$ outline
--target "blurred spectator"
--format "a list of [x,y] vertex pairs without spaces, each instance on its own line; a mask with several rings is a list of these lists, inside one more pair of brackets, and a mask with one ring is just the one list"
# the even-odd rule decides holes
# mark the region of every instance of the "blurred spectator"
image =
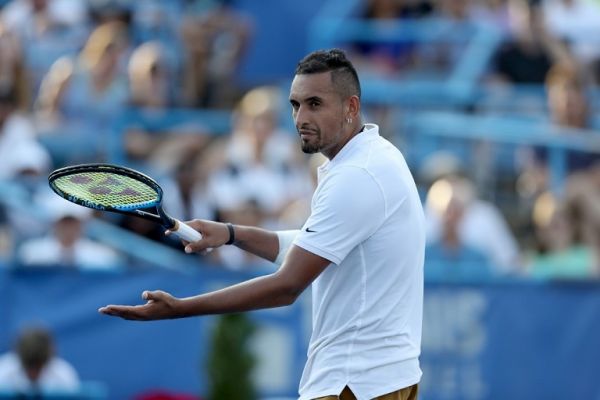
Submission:
[[[556,130],[564,134],[596,135],[590,101],[583,76],[573,63],[558,63],[552,67],[546,77],[545,84],[550,119],[548,128],[549,134]],[[519,190],[521,196],[533,198],[550,189],[550,174],[548,162],[549,148],[536,148],[530,151],[524,151],[521,158],[521,171],[519,179]],[[586,169],[592,165],[598,157],[596,154],[583,151],[566,150],[566,173],[572,173]]]
[[[131,160],[148,163],[162,172],[173,173],[184,160],[202,151],[203,147],[208,143],[210,135],[206,132],[206,128],[197,122],[174,123],[167,127],[162,124],[159,132],[153,127],[135,122],[125,131],[125,145],[127,157]],[[130,91],[130,104],[136,108],[142,108],[144,113],[168,116],[168,109],[175,106],[174,87],[172,83],[175,74],[166,64],[163,46],[156,42],[148,42],[139,46],[132,54],[128,67]]]
[[20,39],[24,48],[25,62],[29,75],[31,94],[36,93],[43,76],[49,67],[58,57],[74,53],[83,44],[82,40],[87,36],[87,9],[85,3],[81,1],[63,0],[13,0],[3,9],[0,17],[8,29]]
[[552,122],[562,127],[568,128],[585,129],[593,128],[592,111],[583,75],[574,64],[560,63],[556,63],[549,71],[545,79],[545,85],[548,98],[548,105]]
[[40,395],[45,392],[60,392],[64,393],[75,392],[79,389],[80,383],[78,375],[73,366],[63,359],[57,356],[54,342],[51,332],[44,328],[34,327],[22,330],[16,342],[15,351],[0,356],[0,389],[14,392],[23,396]]
[[540,84],[544,82],[547,73],[553,63],[568,58],[568,54],[562,45],[545,29],[543,13],[539,1],[529,0],[509,0],[509,18],[512,34],[497,52],[493,65],[492,80],[516,84]]
[[[389,77],[395,75],[402,69],[412,65],[415,46],[414,39],[398,38],[394,40],[357,40],[350,44],[349,53],[350,51],[358,69],[365,73]],[[364,20],[373,24],[381,29],[398,24],[405,19],[410,20],[420,18],[432,12],[432,3],[422,1],[418,2],[410,1],[382,0],[368,0],[360,17]]]
[[519,251],[517,243],[502,214],[493,204],[482,200],[477,197],[473,183],[466,178],[457,176],[446,176],[434,182],[429,190],[425,207],[428,245],[440,249],[439,254],[445,254],[456,260],[461,256],[468,262],[487,260],[495,275],[504,275],[517,273],[520,266]]
[[112,21],[99,26],[92,33],[76,61],[66,58],[57,60],[43,80],[37,104],[38,111],[45,123],[61,124],[67,122],[74,122],[81,125],[80,130],[84,134],[89,135],[90,140],[105,136],[116,114],[121,111],[127,102],[129,97],[127,82],[120,68],[121,58],[128,45],[125,24]]
[[527,271],[529,275],[538,278],[553,279],[580,278],[590,278],[597,275],[595,254],[592,247],[585,243],[580,235],[581,230],[569,209],[561,204],[551,193],[547,192],[538,197],[534,205],[532,218],[535,229],[535,236],[537,240],[537,249],[531,256],[527,264]]
[[578,62],[591,72],[597,83],[600,85],[600,3],[589,0],[544,0],[543,5],[546,24],[549,31],[556,37],[564,41],[569,47]]
[[28,267],[45,267],[50,266],[75,267],[83,269],[106,270],[114,269],[123,266],[123,261],[115,251],[106,246],[86,238],[84,232],[85,223],[91,217],[91,210],[81,206],[70,203],[65,200],[53,195],[52,199],[39,200],[40,203],[46,204],[52,220],[51,232],[44,237],[31,239],[24,241],[18,250],[17,261],[22,265]]
[[17,110],[17,99],[15,91],[10,87],[0,88],[0,179],[13,179],[25,175],[40,174],[48,171],[51,165],[50,157],[46,149],[36,140],[36,133],[32,124],[26,115]]
[[238,12],[231,5],[231,0],[218,0],[214,8],[184,20],[182,24],[182,38],[185,50],[183,84],[182,90],[184,104],[195,107],[214,108],[229,108],[233,106],[239,97],[240,90],[237,83],[237,76],[238,70],[250,41],[252,34],[251,20],[246,16]]
[[31,96],[30,89],[21,42],[17,36],[8,31],[0,20],[0,91],[4,92],[14,88],[18,108],[23,110],[28,109]]
[[278,89],[271,87],[261,87],[249,91],[240,102],[235,112],[233,132],[230,137],[215,146],[215,151],[220,151],[222,158],[209,180],[207,191],[220,214],[254,202],[262,215],[263,224],[274,224],[283,209],[293,201],[305,195],[311,188],[311,180],[302,155],[297,152],[296,136],[280,128],[278,124],[280,109],[283,100]]
[[[17,109],[17,98],[16,91],[10,87],[0,87],[0,180],[18,183],[23,193],[17,193],[13,190],[5,195],[14,200],[25,203],[30,200],[41,177],[45,178],[51,167],[51,159],[47,150],[37,139],[34,127],[26,114]],[[6,224],[2,230],[4,243],[9,244],[28,236],[42,233],[45,225],[37,218],[27,213],[6,212]],[[11,254],[13,248],[7,248]]]
[[131,55],[128,66],[128,73],[130,89],[130,101],[131,105],[139,107],[162,108],[171,107],[175,105],[172,81],[174,77],[173,72],[168,69],[165,59],[163,48],[159,42],[146,42],[135,49]]
[[[215,144],[206,151],[213,154],[210,169],[211,173],[206,183],[205,196],[216,211],[219,220],[242,224],[251,223],[257,226],[278,228],[280,223],[280,216],[289,205],[300,199],[304,199],[311,190],[312,186],[310,175],[303,157],[297,150],[296,136],[289,132],[281,129],[277,123],[283,99],[278,89],[273,87],[259,87],[248,92],[239,103],[235,111],[233,131],[230,137]],[[226,249],[230,253],[237,251]]]
[[[583,73],[578,69],[576,65],[560,63],[552,67],[546,78],[545,84],[547,95],[548,106],[550,113],[551,122],[556,126],[563,129],[565,133],[571,132],[586,135],[596,135],[595,129],[591,103]],[[567,151],[567,171],[572,172],[587,168],[597,159],[597,155],[579,151]],[[544,152],[538,152],[543,162],[545,158]]]
[[[180,24],[184,16],[186,3],[178,1],[147,0],[142,2],[134,2],[130,3],[132,8],[132,18],[133,38],[136,44],[148,42],[156,42],[160,44],[163,49],[165,61],[174,71],[180,72],[182,67],[183,47],[180,32]],[[181,82],[178,80],[176,87],[178,94],[181,89]]]
[[426,204],[429,210],[433,210],[439,215],[440,233],[428,240],[426,255],[427,264],[425,274],[426,278],[445,279],[453,278],[462,279],[467,279],[488,277],[492,275],[491,262],[490,258],[481,251],[465,241],[460,232],[460,226],[465,214],[467,204],[470,200],[468,191],[460,191],[462,184],[455,180],[453,181],[442,179],[435,182],[429,191]]

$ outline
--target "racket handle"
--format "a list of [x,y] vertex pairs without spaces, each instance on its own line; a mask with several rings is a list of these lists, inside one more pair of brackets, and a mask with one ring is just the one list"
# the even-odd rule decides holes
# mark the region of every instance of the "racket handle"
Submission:
[[[197,231],[188,225],[174,218],[175,226],[169,230],[184,240],[191,242],[197,241],[202,239],[202,235]],[[206,253],[209,253],[214,249],[212,248],[205,249]]]
[[170,230],[182,239],[190,242],[194,242],[202,239],[202,235],[197,231],[188,225],[176,219],[175,220],[175,226],[172,228]]

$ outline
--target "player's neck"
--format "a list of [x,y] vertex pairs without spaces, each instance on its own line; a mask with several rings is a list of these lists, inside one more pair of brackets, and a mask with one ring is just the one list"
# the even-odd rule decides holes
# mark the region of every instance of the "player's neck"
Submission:
[[361,121],[357,121],[346,128],[347,129],[339,143],[333,148],[328,151],[321,151],[323,155],[327,157],[331,161],[353,138],[365,130],[365,125]]

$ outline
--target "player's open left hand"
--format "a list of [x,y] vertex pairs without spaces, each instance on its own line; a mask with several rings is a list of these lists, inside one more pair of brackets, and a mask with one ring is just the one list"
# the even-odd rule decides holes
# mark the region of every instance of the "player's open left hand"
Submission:
[[179,300],[166,292],[158,290],[159,291],[143,291],[142,298],[147,301],[146,304],[134,306],[116,305],[110,305],[100,308],[98,311],[103,314],[120,317],[129,320],[138,320],[143,321],[165,319],[175,318],[179,317],[178,308]]

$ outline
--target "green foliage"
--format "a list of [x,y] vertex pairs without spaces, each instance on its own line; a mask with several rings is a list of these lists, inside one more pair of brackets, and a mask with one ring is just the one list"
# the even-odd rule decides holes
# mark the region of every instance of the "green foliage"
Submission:
[[209,387],[208,400],[253,400],[257,398],[256,390],[252,381],[251,374],[256,361],[248,348],[248,343],[256,329],[254,325],[245,314],[227,314],[219,317],[212,335],[212,346],[208,358],[208,366]]

